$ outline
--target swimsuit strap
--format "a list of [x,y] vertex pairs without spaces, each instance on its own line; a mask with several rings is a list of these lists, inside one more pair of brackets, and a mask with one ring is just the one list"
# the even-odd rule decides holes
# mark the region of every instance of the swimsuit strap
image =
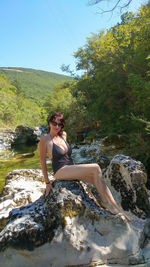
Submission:
[[[54,142],[53,141],[53,136],[52,138],[51,134],[49,134],[54,145],[56,143]],[[63,137],[59,137],[63,139],[66,144],[67,144],[67,142]]]
[[52,155],[53,153],[53,149],[56,149],[54,147],[56,146],[63,150],[63,151],[67,153],[68,151],[68,146],[69,146],[66,140],[62,137],[59,138],[62,138],[62,141],[63,139],[67,147],[67,150],[63,149],[59,146],[53,141],[53,136],[52,138],[51,134],[49,134],[51,138],[52,144],[53,144],[52,147]]
[[62,137],[61,137],[64,141],[67,145],[67,141]]

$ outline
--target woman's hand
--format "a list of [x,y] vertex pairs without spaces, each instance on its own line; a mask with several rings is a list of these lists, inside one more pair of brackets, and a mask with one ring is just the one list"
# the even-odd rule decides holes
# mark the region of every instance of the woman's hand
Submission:
[[46,183],[46,191],[45,196],[47,197],[51,189],[52,191],[53,189],[53,188],[51,184],[52,183],[48,183],[47,185]]

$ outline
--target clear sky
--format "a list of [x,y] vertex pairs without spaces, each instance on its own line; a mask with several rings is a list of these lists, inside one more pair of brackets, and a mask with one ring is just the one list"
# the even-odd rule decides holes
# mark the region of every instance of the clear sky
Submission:
[[[70,65],[71,70],[75,68],[75,60],[72,54],[77,51],[79,47],[83,47],[86,43],[86,38],[90,37],[93,33],[97,33],[103,29],[108,29],[119,22],[121,14],[119,10],[114,10],[116,12],[100,14],[100,7],[107,10],[111,8],[117,0],[107,0],[98,5],[92,6],[88,6],[88,0],[0,0],[0,67],[20,67],[31,68],[58,73],[62,73],[59,67],[63,64]],[[136,12],[141,5],[141,4],[146,2],[146,0],[133,0],[128,9],[123,11],[131,11]]]

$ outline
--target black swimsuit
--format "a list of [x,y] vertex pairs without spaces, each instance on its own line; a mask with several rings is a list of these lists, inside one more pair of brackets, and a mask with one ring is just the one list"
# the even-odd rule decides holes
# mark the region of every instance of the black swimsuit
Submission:
[[64,149],[63,149],[57,145],[53,142],[52,153],[52,166],[54,174],[61,168],[66,165],[72,165],[74,164],[72,158],[71,159],[72,150],[71,146],[63,139],[64,140],[66,144],[68,149],[66,150],[68,151],[64,151]]

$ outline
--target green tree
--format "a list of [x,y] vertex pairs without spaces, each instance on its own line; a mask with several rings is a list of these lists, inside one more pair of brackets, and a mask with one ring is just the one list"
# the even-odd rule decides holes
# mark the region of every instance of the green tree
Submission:
[[20,93],[18,95],[18,88],[17,88],[9,82],[6,76],[2,74],[1,76],[0,74],[0,127],[9,127],[14,128],[19,124],[23,124],[32,127],[37,126],[41,124],[43,120],[42,113],[42,109],[35,103],[26,98],[25,97],[24,95]]
[[45,102],[43,106],[46,110],[47,114],[51,114],[55,112],[62,112],[65,116],[66,117],[68,115],[70,107],[72,104],[74,100],[74,99],[70,91],[69,87],[69,83],[65,81],[62,82],[56,85],[54,89],[47,100]]
[[[77,68],[79,69],[85,70],[85,73],[78,82],[81,85],[80,90],[88,97],[89,101],[87,109],[90,115],[91,113],[96,120],[102,120],[102,124],[105,129],[114,132],[119,132],[121,133],[139,129],[139,124],[131,123],[131,113],[137,112],[139,116],[142,112],[142,105],[148,117],[148,107],[149,95],[148,68],[147,59],[150,49],[150,32],[149,27],[150,5],[143,6],[137,15],[130,13],[125,13],[122,17],[122,21],[120,25],[117,25],[106,32],[102,31],[100,33],[89,38],[87,43],[84,47],[79,49],[75,54],[75,58],[77,59]],[[143,89],[138,88],[138,80],[140,85]],[[136,86],[134,83],[136,78]]]

